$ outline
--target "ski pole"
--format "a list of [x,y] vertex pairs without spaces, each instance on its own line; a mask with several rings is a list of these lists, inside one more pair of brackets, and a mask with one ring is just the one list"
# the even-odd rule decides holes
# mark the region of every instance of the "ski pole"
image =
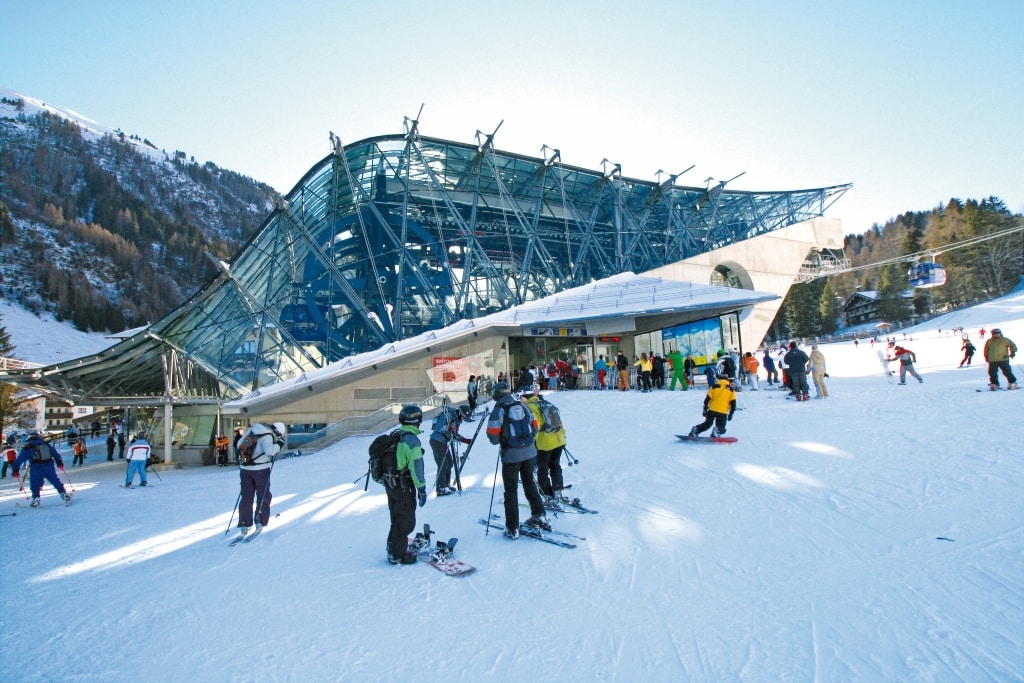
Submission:
[[369,467],[367,473],[358,478],[354,480],[353,484],[357,484],[359,480],[366,479],[366,482],[364,486],[364,492],[368,490],[368,485],[370,478],[370,472]]
[[462,488],[460,474],[461,469],[460,464],[460,460],[458,452],[458,441],[453,439],[453,440],[449,445],[448,454],[452,456],[455,476],[456,488],[461,496]]
[[569,451],[567,447],[563,447],[563,452],[567,457],[570,461],[570,466],[573,465],[579,464],[579,460],[572,455]]
[[27,501],[31,499],[29,492],[25,490],[24,483],[29,477],[29,464],[25,463],[22,476],[19,479],[19,491],[23,492]]
[[235,513],[239,506],[241,498],[241,490],[240,490],[233,509],[230,516],[228,526],[225,532],[225,536],[230,532],[231,526]]
[[147,460],[147,463],[144,469],[148,471],[153,471],[152,472],[153,474],[157,476],[158,480],[162,482],[162,478],[156,470],[154,467],[152,470],[150,470],[150,468],[152,464],[151,462]]
[[[494,494],[498,472],[498,466],[500,462],[501,451],[500,446],[496,461],[494,477],[492,483],[492,489],[487,519],[492,520],[491,514],[492,516]],[[485,529],[485,536],[489,535],[490,526],[488,525]]]
[[66,482],[70,488],[72,493],[77,492],[67,473],[62,464],[59,469],[64,475],[67,481]]

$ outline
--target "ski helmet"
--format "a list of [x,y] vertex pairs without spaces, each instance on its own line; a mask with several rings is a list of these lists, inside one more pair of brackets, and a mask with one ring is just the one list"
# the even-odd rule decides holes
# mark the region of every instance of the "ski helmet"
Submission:
[[417,426],[421,424],[423,415],[421,408],[417,405],[413,404],[409,404],[402,407],[402,408],[399,414],[399,423],[403,425],[415,425]]
[[510,394],[511,392],[508,384],[504,382],[497,382],[492,389],[492,398],[496,401]]
[[468,419],[471,416],[472,412],[468,405],[459,405],[458,410],[462,420]]

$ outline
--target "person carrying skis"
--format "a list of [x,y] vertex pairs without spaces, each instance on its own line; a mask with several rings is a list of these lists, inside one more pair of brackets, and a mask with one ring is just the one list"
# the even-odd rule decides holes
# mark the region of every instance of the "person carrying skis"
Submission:
[[546,518],[542,499],[534,479],[537,452],[535,440],[539,427],[530,410],[515,396],[511,393],[507,384],[499,383],[493,387],[492,397],[495,401],[487,426],[488,441],[499,446],[499,455],[502,465],[502,477],[504,492],[504,507],[506,527],[504,535],[513,540],[519,539],[519,517],[518,486],[520,478],[523,483],[523,489],[530,506],[531,516],[526,522],[527,526],[548,530],[552,529]]
[[470,444],[472,440],[459,434],[459,428],[462,422],[471,414],[468,406],[462,405],[457,407],[447,406],[433,419],[429,441],[437,468],[437,474],[435,484],[435,492],[438,497],[449,495],[455,491],[451,487],[451,474],[454,461],[450,449],[451,441],[458,441],[464,444]]
[[914,368],[914,364],[916,361],[916,355],[908,349],[890,342],[892,349],[893,358],[900,359],[900,378],[899,385],[906,385],[905,377],[908,372],[918,380],[920,384],[924,381]]
[[[255,518],[255,532],[259,533],[269,523],[272,495],[270,489],[270,475],[275,457],[284,443],[285,425],[278,422],[270,426],[259,423],[253,424],[243,435],[238,444],[238,452],[241,490],[238,526],[241,530],[241,535],[246,536],[251,532]],[[253,504],[255,498],[255,513]]]
[[56,468],[63,469],[63,460],[58,450],[44,439],[39,433],[34,431],[30,435],[14,464],[15,471],[19,471],[22,464],[27,462],[31,464],[29,472],[30,489],[32,494],[31,507],[40,507],[40,492],[44,479],[50,483],[59,493],[66,506],[71,503],[71,494],[67,492],[63,484],[57,476]]
[[966,334],[963,338],[963,342],[961,350],[965,353],[958,367],[964,367],[965,363],[969,367],[976,349],[976,348],[970,341]]
[[715,438],[726,434],[726,422],[732,419],[736,406],[736,395],[730,377],[722,375],[717,378],[715,385],[709,388],[703,403],[703,415],[706,419],[701,423],[692,427],[688,437],[695,438],[713,425],[711,437]]
[[988,363],[988,371],[990,382],[989,389],[994,391],[999,389],[998,372],[1002,372],[1008,384],[1006,389],[1013,390],[1018,389],[1016,378],[1011,369],[1010,359],[1014,359],[1017,349],[1015,342],[1003,336],[1000,328],[993,328],[990,338],[984,347],[985,358]]
[[539,427],[535,440],[537,452],[537,482],[545,509],[561,510],[560,504],[563,500],[563,492],[564,484],[561,463],[562,453],[566,445],[566,432],[563,425],[548,425],[545,420],[543,406],[548,402],[541,396],[539,384],[534,384],[531,396],[527,400],[527,405]]
[[400,439],[396,447],[396,471],[386,476],[384,482],[391,522],[386,544],[387,558],[390,564],[415,564],[418,556],[409,550],[409,535],[416,527],[416,505],[424,506],[427,500],[423,460],[423,450],[419,437],[423,413],[418,405],[410,404],[402,407],[399,414]]
[[127,450],[129,462],[125,484],[125,488],[132,488],[136,472],[138,472],[140,480],[140,486],[148,486],[147,480],[146,471],[151,453],[151,446],[145,438],[137,435],[130,443]]

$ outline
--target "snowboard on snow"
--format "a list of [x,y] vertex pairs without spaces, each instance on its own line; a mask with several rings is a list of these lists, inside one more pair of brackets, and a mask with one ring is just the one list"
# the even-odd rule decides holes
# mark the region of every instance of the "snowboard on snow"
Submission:
[[476,568],[459,560],[454,559],[453,555],[458,539],[454,537],[446,541],[437,541],[436,545],[431,546],[431,537],[435,532],[431,530],[429,524],[424,524],[424,532],[418,532],[414,538],[409,540],[409,550],[416,553],[418,560],[431,566],[448,576],[459,576],[474,572]]
[[712,437],[697,436],[693,437],[686,435],[676,435],[677,438],[685,442],[691,442],[689,441],[708,443],[734,443],[738,441],[737,437],[726,436]]

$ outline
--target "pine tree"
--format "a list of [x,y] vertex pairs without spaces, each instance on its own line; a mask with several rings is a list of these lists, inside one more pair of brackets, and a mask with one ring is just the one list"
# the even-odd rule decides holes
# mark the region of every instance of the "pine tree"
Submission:
[[828,335],[833,334],[838,328],[838,322],[841,311],[841,307],[835,291],[833,289],[830,282],[826,280],[819,299],[819,308],[822,333]]

